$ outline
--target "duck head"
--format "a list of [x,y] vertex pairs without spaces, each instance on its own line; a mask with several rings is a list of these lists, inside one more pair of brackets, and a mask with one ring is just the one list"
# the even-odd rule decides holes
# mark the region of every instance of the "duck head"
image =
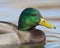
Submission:
[[25,31],[31,28],[36,26],[37,25],[46,26],[44,27],[50,28],[54,28],[55,30],[55,26],[54,26],[50,24],[43,18],[38,10],[34,8],[27,8],[23,10],[20,16],[18,23],[18,29],[20,30],[24,30]]

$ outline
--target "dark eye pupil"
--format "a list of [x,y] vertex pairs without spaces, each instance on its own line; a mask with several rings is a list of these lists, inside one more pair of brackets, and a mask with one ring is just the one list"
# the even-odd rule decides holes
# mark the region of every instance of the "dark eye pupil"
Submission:
[[36,16],[36,14],[31,14],[31,16]]

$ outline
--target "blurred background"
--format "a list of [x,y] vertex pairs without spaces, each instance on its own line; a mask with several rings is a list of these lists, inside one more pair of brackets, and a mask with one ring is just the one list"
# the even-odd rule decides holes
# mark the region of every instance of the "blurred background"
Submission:
[[[30,7],[35,8],[39,10],[41,14],[47,21],[56,26],[56,29],[48,29],[43,27],[39,27],[39,26],[36,28],[43,30],[45,32],[46,36],[47,40],[46,38],[46,43],[47,43],[45,47],[47,48],[60,48],[60,0],[0,0],[0,22],[1,20],[4,21],[8,21],[13,23],[13,21],[16,25],[18,22],[18,21],[20,14],[22,11],[24,9],[28,7]],[[49,47],[49,46],[50,46],[51,47]]]
[[[52,20],[60,20],[60,0],[0,0],[0,20],[8,20],[11,21],[9,20],[15,21],[16,20],[17,22],[17,18],[18,19],[21,12],[24,8],[31,7],[36,8],[40,11],[42,16],[47,19]],[[6,19],[6,18],[7,18],[8,19]],[[10,18],[11,18],[11,19],[10,20]]]

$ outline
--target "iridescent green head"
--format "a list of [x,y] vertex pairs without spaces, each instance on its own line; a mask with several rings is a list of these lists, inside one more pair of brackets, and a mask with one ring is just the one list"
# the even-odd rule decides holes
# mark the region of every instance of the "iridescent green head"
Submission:
[[47,24],[43,21],[45,21],[38,10],[33,8],[27,8],[23,10],[20,16],[18,23],[18,29],[20,30],[24,30],[25,31],[29,29],[34,27],[35,26],[41,24],[39,25],[45,26],[49,28],[53,28],[53,26],[52,25],[48,25],[48,26],[44,24]]

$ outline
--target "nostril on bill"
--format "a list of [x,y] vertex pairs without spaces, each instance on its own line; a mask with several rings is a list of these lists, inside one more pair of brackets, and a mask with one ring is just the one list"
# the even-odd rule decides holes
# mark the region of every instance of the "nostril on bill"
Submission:
[[56,29],[56,27],[53,28]]

